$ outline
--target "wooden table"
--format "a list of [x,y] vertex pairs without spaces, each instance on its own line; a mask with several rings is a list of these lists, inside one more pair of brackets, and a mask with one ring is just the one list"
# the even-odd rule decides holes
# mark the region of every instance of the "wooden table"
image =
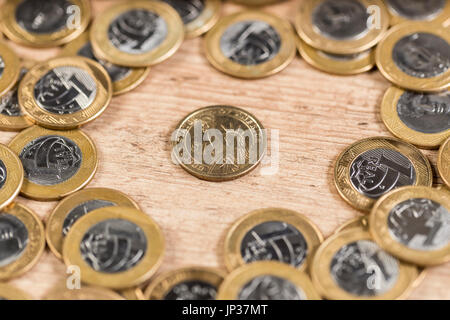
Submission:
[[[235,220],[252,210],[267,207],[282,207],[298,211],[314,221],[326,237],[339,226],[359,214],[340,198],[333,184],[333,168],[337,155],[352,142],[365,137],[390,135],[382,123],[379,112],[382,96],[390,84],[376,71],[356,76],[344,77],[334,76],[317,71],[297,57],[289,67],[277,75],[262,80],[248,81],[231,78],[212,68],[204,56],[201,37],[185,41],[178,52],[167,61],[152,68],[150,75],[141,86],[132,92],[112,99],[111,105],[99,119],[83,128],[93,139],[98,147],[100,160],[99,169],[89,187],[112,187],[127,193],[162,227],[167,247],[164,262],[159,272],[189,265],[200,265],[224,268],[223,255],[223,240],[227,230]],[[171,162],[169,138],[177,123],[188,113],[200,107],[215,104],[226,104],[240,106],[251,112],[269,129],[280,129],[280,156],[279,173],[271,176],[261,176],[259,169],[235,181],[218,183],[205,182],[193,177]],[[47,249],[36,267],[22,277],[10,282],[39,299],[56,283],[65,279],[65,266]],[[450,263],[429,269],[424,281],[409,296],[413,299],[450,299]],[[11,44],[21,57],[43,60],[56,55],[59,49],[36,50]],[[297,0],[263,8],[293,21]],[[37,202],[19,198],[18,201],[34,209],[44,221],[56,204]],[[100,12],[113,1],[93,1],[95,13]],[[14,137],[15,133],[1,132],[0,142],[6,144]],[[223,14],[241,10],[240,6],[225,4]],[[437,151],[424,151],[435,167]],[[440,182],[435,172],[435,181]]]

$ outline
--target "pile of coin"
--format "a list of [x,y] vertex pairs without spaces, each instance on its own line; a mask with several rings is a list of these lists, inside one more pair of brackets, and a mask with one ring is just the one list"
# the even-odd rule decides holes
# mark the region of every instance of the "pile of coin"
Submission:
[[[0,44],[0,129],[20,131],[8,146],[0,146],[0,282],[25,274],[35,265],[47,244],[51,251],[69,267],[78,266],[83,288],[69,291],[66,284],[57,286],[46,295],[47,299],[220,299],[258,300],[263,299],[303,300],[308,299],[393,299],[404,297],[423,277],[425,267],[450,261],[450,191],[444,186],[433,188],[433,174],[430,163],[417,147],[440,148],[437,167],[444,183],[450,188],[450,32],[450,1],[435,1],[361,0],[310,0],[301,2],[295,23],[296,35],[290,23],[269,13],[251,9],[220,18],[220,0],[198,0],[130,1],[114,3],[91,22],[91,8],[88,0],[9,0],[3,6],[2,30],[10,41],[38,48],[66,45],[57,57],[43,62],[21,61],[4,40]],[[265,77],[285,69],[295,57],[297,46],[304,60],[320,69],[335,74],[356,74],[376,67],[394,86],[387,91],[381,107],[383,122],[396,137],[374,137],[355,142],[340,154],[335,167],[335,185],[343,199],[365,215],[345,224],[325,241],[319,229],[306,217],[288,209],[272,208],[256,210],[239,219],[230,229],[224,242],[224,261],[228,272],[199,266],[192,266],[163,273],[152,279],[162,262],[165,246],[162,230],[130,197],[116,190],[105,188],[84,188],[94,176],[99,162],[95,144],[79,127],[99,117],[109,105],[113,96],[130,91],[144,81],[152,66],[166,60],[176,52],[184,39],[206,34],[204,39],[206,56],[212,66],[229,75],[249,79]],[[256,117],[241,108],[220,105],[201,108],[187,115],[177,126],[178,133],[173,141],[173,158],[189,173],[201,179],[212,181],[232,180],[248,173],[262,161],[266,145],[264,127]],[[247,127],[250,133],[242,141],[240,152],[231,156],[211,153],[213,161],[197,160],[197,150],[200,154],[223,135]],[[44,225],[33,211],[15,201],[19,191],[22,196],[39,201],[60,200]],[[0,283],[0,299],[29,299],[28,295],[4,283]],[[203,134],[200,146],[185,137],[198,132]],[[81,12],[79,21],[68,21],[74,5]],[[251,5],[269,4],[276,1],[240,1],[235,2]],[[210,128],[219,129],[212,138]]]

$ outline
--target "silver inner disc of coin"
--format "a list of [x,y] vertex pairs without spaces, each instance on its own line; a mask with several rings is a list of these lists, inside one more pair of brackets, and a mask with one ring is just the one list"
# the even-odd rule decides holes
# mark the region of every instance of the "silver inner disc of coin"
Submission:
[[22,28],[31,33],[42,34],[51,34],[65,29],[71,12],[68,8],[74,4],[67,0],[24,0],[16,7],[15,16],[16,21]]
[[50,135],[37,138],[30,142],[24,147],[19,156],[22,162],[26,179],[35,184],[48,186],[60,184],[70,179],[77,173],[81,166],[82,160],[82,153],[79,147],[71,140],[65,137],[56,135]]
[[197,19],[202,13],[205,7],[205,0],[162,0],[174,8],[180,16],[182,20],[185,25]]
[[80,244],[80,249],[82,257],[95,271],[106,273],[115,273],[127,271],[137,265],[143,258],[147,250],[147,239],[142,229],[137,225],[127,220],[119,219],[108,219],[96,224],[89,229],[84,236]]
[[443,39],[433,34],[427,33],[414,33],[404,37],[397,42],[393,48],[392,57],[398,68],[410,76],[418,78],[430,78],[438,76],[446,72],[450,69],[450,45]]
[[367,26],[367,22],[369,18],[366,7],[359,0],[325,0],[318,5],[313,11],[312,16],[312,23],[317,32],[329,38],[337,40],[347,40],[362,38],[369,30]]
[[302,233],[290,224],[279,221],[268,221],[257,225],[247,232],[241,242],[241,256],[246,263],[257,261],[262,261],[273,260],[293,265],[295,267],[299,267],[305,262],[308,251],[308,245]]
[[62,232],[63,236],[66,236],[75,222],[80,218],[90,212],[97,209],[105,207],[116,206],[116,204],[110,201],[96,199],[94,200],[90,200],[80,204],[69,211],[63,222],[63,227]]
[[281,46],[281,38],[277,30],[267,23],[263,21],[242,21],[233,24],[227,28],[220,38],[220,48],[225,57],[239,64],[248,66],[253,65],[257,65],[271,60],[279,53]]
[[156,13],[143,9],[133,9],[119,15],[110,25],[108,29],[108,37],[111,43],[118,49],[123,52],[130,54],[141,54],[149,52],[157,48],[166,38],[168,34],[168,26],[165,20]]
[[412,163],[408,158],[397,151],[389,149],[384,149],[381,148],[369,150],[358,156],[353,162],[350,169],[350,179],[353,187],[360,193],[370,198],[376,199],[394,189],[403,186],[414,185],[416,181],[416,171]]
[[302,289],[299,288],[288,280],[277,276],[269,275],[263,275],[254,278],[243,286],[238,296],[238,300],[307,300],[306,296]]
[[5,185],[7,178],[7,170],[5,165],[3,161],[1,159],[0,161],[0,190]]
[[24,223],[16,217],[12,215],[5,213],[0,213],[0,268],[8,265],[16,261],[23,253],[28,243],[29,239],[28,231]]
[[163,299],[166,300],[215,300],[217,292],[217,288],[211,284],[204,281],[196,280],[190,280],[181,282],[172,287],[166,294]]
[[387,220],[388,224],[389,232],[392,238],[406,246],[412,249],[425,251],[442,249],[450,244],[450,212],[440,204],[430,199],[418,198],[413,198],[402,202],[396,205],[390,212]]
[[359,240],[348,244],[339,249],[333,257],[330,266],[330,272],[333,279],[340,288],[351,294],[358,296],[376,296],[381,295],[389,291],[396,284],[399,274],[399,263],[396,259],[381,249],[376,243],[369,240]]
[[116,82],[124,79],[131,74],[131,68],[121,66],[113,64],[107,61],[101,59],[97,59],[93,53],[92,48],[91,42],[87,42],[77,53],[77,55],[83,56],[93,60],[101,64],[106,70],[110,77],[112,82]]
[[399,99],[397,105],[397,113],[402,122],[411,129],[422,133],[433,134],[443,132],[450,129],[450,94],[446,92],[439,94],[429,94],[409,91],[405,91]]
[[441,13],[446,4],[446,0],[387,0],[387,5],[398,15],[411,20],[432,20],[436,16]]
[[95,99],[97,92],[97,86],[95,81],[88,72],[78,67],[66,66],[54,68],[46,74],[35,84],[34,93],[35,100],[40,108],[53,114],[64,115],[76,113],[89,107]]
[[[0,97],[0,114],[3,115],[11,117],[18,117],[23,115],[23,114],[19,105],[18,100],[18,86],[17,86],[11,90],[6,94],[4,96]],[[28,71],[27,69],[23,68],[22,67],[18,83]]]

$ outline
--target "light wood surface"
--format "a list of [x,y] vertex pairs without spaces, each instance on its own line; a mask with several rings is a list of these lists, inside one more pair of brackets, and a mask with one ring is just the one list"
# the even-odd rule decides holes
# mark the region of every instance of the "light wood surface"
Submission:
[[[113,98],[111,105],[99,119],[82,129],[94,139],[99,151],[99,169],[89,187],[106,187],[115,188],[128,194],[161,226],[166,240],[166,255],[159,272],[189,265],[215,266],[224,269],[223,254],[223,240],[227,230],[235,220],[252,210],[267,207],[282,207],[298,211],[314,221],[325,236],[329,236],[340,225],[359,214],[340,198],[333,184],[333,170],[335,159],[344,148],[358,139],[374,136],[391,136],[381,122],[379,111],[382,96],[390,84],[376,71],[357,76],[343,77],[333,76],[313,69],[298,57],[287,69],[270,78],[253,81],[235,79],[220,73],[211,67],[204,56],[201,37],[185,41],[179,51],[167,61],[152,68],[150,75],[141,86],[132,92]],[[262,176],[259,169],[235,181],[219,183],[206,182],[193,177],[171,162],[169,137],[179,120],[197,108],[214,104],[226,104],[240,106],[251,112],[269,129],[278,129],[280,136],[280,158],[279,173],[271,176]],[[66,277],[64,264],[47,250],[36,267],[19,279],[11,280],[12,284],[26,291],[35,298],[40,298],[52,287]],[[429,269],[425,279],[409,296],[413,299],[450,299],[450,263]],[[21,57],[43,60],[56,55],[59,49],[36,50],[11,44]],[[298,1],[289,1],[282,4],[265,7],[265,10],[293,21]],[[21,198],[17,200],[31,208],[44,220],[55,206],[56,202],[42,203]],[[100,12],[112,1],[93,1],[95,12]],[[6,144],[14,137],[15,133],[1,132],[0,142]],[[242,10],[238,5],[226,4],[222,14]],[[435,167],[437,151],[424,151]],[[435,182],[439,182],[435,169]]]

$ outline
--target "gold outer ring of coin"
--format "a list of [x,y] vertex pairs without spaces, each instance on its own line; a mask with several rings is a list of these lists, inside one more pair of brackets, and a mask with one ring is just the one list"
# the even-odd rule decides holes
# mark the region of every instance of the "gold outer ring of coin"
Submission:
[[141,288],[140,287],[136,287],[134,288],[124,289],[119,292],[121,296],[127,300],[146,300],[145,296]]
[[28,294],[17,288],[13,286],[9,285],[5,283],[0,283],[0,299],[2,298],[8,300],[33,300]]
[[325,0],[310,0],[306,1],[302,1],[298,10],[295,20],[295,25],[298,35],[309,45],[317,49],[327,52],[337,54],[351,54],[365,51],[375,46],[383,37],[389,26],[389,16],[384,4],[381,0],[357,0],[366,8],[375,4],[380,10],[380,28],[373,28],[367,31],[365,35],[356,39],[344,40],[337,40],[321,35],[317,28],[315,28],[312,18],[312,13],[317,6]]
[[392,57],[393,50],[398,41],[407,36],[417,33],[429,33],[439,37],[450,44],[450,32],[440,25],[429,23],[406,22],[395,26],[389,30],[383,39],[378,45],[375,53],[376,63],[379,70],[386,79],[398,86],[402,88],[414,91],[427,92],[440,92],[450,87],[450,69],[443,73],[437,76],[429,78],[420,78],[411,76],[402,71],[396,64]]
[[78,206],[89,201],[98,200],[102,200],[110,202],[119,207],[131,207],[136,209],[140,209],[136,202],[123,193],[114,189],[102,188],[90,188],[81,190],[61,200],[51,213],[46,222],[46,237],[47,243],[50,249],[58,258],[62,259],[62,250],[64,237],[62,233],[64,222],[69,212]]
[[3,61],[4,65],[3,71],[0,77],[0,97],[8,93],[16,84],[19,78],[21,69],[21,65],[19,57],[15,53],[4,41],[0,41],[0,57]]
[[[46,128],[57,130],[65,130],[77,128],[95,119],[103,113],[111,101],[113,88],[110,78],[106,70],[98,63],[90,59],[78,56],[71,57],[61,57],[37,64],[26,74],[20,83],[18,94],[18,100],[26,117],[34,123]],[[44,76],[52,70],[59,67],[76,67],[86,72],[96,83],[96,95],[91,104],[84,109],[71,114],[56,114],[41,108],[36,100],[34,92],[36,84]]]
[[437,165],[439,173],[442,179],[449,189],[450,187],[450,138],[448,138],[441,147],[439,151]]
[[40,48],[53,47],[67,43],[80,35],[89,25],[92,13],[91,13],[90,0],[70,0],[71,4],[78,6],[80,13],[80,24],[75,28],[70,28],[66,27],[56,32],[44,34],[30,33],[19,25],[16,20],[16,7],[24,0],[7,0],[2,7],[3,18],[1,23],[2,29],[6,36],[14,42],[28,46]]
[[324,52],[320,50],[315,49],[299,38],[298,39],[298,49],[300,54],[305,61],[314,67],[325,72],[340,75],[353,75],[366,72],[372,69],[375,65],[375,58],[374,51],[371,49],[365,52],[358,53],[355,58],[345,59],[346,54],[342,56],[343,59],[336,59]]
[[[163,2],[151,1],[134,1],[132,2],[122,2],[114,5],[107,9],[99,16],[95,20],[91,28],[90,34],[92,46],[96,57],[110,62],[119,65],[131,67],[145,67],[157,64],[169,58],[177,51],[184,39],[184,25],[178,13],[169,5]],[[165,20],[168,28],[167,35],[163,42],[156,48],[148,52],[141,54],[132,54],[121,51],[112,44],[108,37],[108,29],[112,21],[120,15],[132,9],[144,9],[157,14]]]
[[305,295],[307,300],[319,300],[321,299],[306,273],[302,272],[295,268],[289,265],[274,261],[261,261],[243,265],[226,276],[219,289],[216,300],[238,300],[239,294],[243,287],[256,277],[263,276],[275,276],[289,281],[299,289],[301,289]]
[[40,185],[32,182],[25,177],[21,190],[21,195],[34,200],[45,201],[57,200],[65,197],[81,189],[91,181],[97,169],[98,164],[97,151],[93,141],[85,133],[80,130],[60,131],[49,130],[38,126],[33,126],[18,133],[9,144],[9,148],[19,155],[28,144],[38,138],[51,135],[62,136],[71,140],[80,148],[82,155],[82,162],[78,171],[69,179],[61,183],[54,185]]
[[[151,67],[142,67],[138,68],[130,68],[130,73],[125,77],[117,81],[112,82],[114,96],[122,94],[130,91],[134,89],[142,83],[146,78],[150,72]],[[61,57],[77,56],[79,51],[90,41],[89,37],[89,32],[85,32],[76,39],[67,44],[62,50],[60,54]]]
[[14,261],[4,266],[0,267],[0,281],[2,281],[17,277],[27,272],[37,263],[43,252],[45,247],[45,237],[43,224],[37,215],[25,206],[18,203],[14,203],[2,210],[2,213],[11,215],[20,220],[25,226],[28,232],[28,242],[22,254]]
[[418,271],[416,267],[398,260],[399,270],[398,278],[396,283],[389,291],[377,296],[372,297],[364,296],[357,296],[350,293],[339,287],[330,274],[330,264],[336,252],[346,245],[353,242],[363,240],[373,241],[369,232],[361,229],[352,228],[333,235],[324,241],[317,251],[313,259],[311,270],[312,281],[315,287],[322,296],[331,300],[381,300],[400,299],[406,296],[414,286],[418,278]]
[[426,149],[437,149],[450,135],[450,129],[443,131],[443,132],[431,134],[419,132],[408,127],[400,118],[397,111],[397,106],[399,100],[405,92],[405,90],[393,86],[387,90],[383,98],[381,109],[381,116],[384,123],[388,130],[397,137],[407,142]]
[[444,263],[450,260],[450,242],[441,249],[433,250],[416,250],[401,243],[392,237],[388,225],[388,219],[391,211],[394,207],[407,200],[420,198],[432,200],[444,207],[450,212],[450,199],[447,193],[433,188],[425,187],[403,187],[381,197],[374,206],[371,212],[369,224],[370,228],[370,232],[374,240],[386,251],[404,261],[421,266],[430,266]]
[[[105,207],[93,211],[80,218],[73,226],[67,235],[63,245],[63,258],[66,265],[76,265],[80,267],[82,277],[81,281],[88,284],[114,289],[124,289],[136,286],[147,280],[156,272],[162,261],[165,245],[164,237],[160,228],[151,218],[140,211],[136,209],[127,207]],[[147,240],[147,251],[138,264],[128,270],[117,273],[105,273],[94,270],[82,257],[80,248],[80,244],[87,231],[96,224],[109,219],[119,219],[126,220],[135,224],[141,228],[145,235]]]
[[360,155],[369,150],[380,148],[394,150],[400,153],[408,159],[414,167],[416,174],[416,180],[415,185],[432,187],[433,177],[431,166],[428,159],[417,148],[410,144],[398,139],[389,137],[372,137],[357,141],[345,149],[339,156],[336,162],[334,173],[334,182],[338,192],[346,202],[355,208],[368,214],[377,200],[375,199],[366,197],[354,188],[350,180],[350,168],[355,159]]
[[184,25],[185,33],[185,37],[189,39],[197,37],[203,34],[212,28],[216,24],[220,17],[221,5],[221,0],[205,0],[204,2],[205,6],[203,10],[199,16],[194,20],[189,23]]
[[260,209],[252,211],[235,222],[228,232],[224,242],[225,262],[226,267],[230,272],[242,265],[246,264],[241,255],[241,243],[246,234],[254,227],[262,223],[272,221],[278,221],[289,224],[301,233],[307,244],[308,254],[303,263],[296,268],[302,271],[307,269],[313,256],[315,251],[323,240],[323,236],[315,224],[306,217],[294,211],[280,208],[269,208],[265,209]]
[[[222,72],[235,77],[247,79],[256,79],[269,76],[279,72],[288,66],[296,56],[296,47],[293,29],[290,24],[278,17],[268,13],[256,10],[247,10],[223,17],[206,35],[204,41],[206,56],[211,65]],[[236,23],[249,20],[265,22],[277,31],[281,39],[281,46],[276,56],[265,62],[260,64],[247,66],[235,62],[225,56],[222,52],[220,45],[221,37],[227,29]]]
[[15,198],[19,193],[23,185],[24,181],[24,170],[21,161],[18,157],[13,150],[2,144],[0,144],[0,160],[3,164],[6,170],[6,178],[4,182],[3,186],[0,190],[0,209],[4,208],[13,202]]
[[[176,130],[185,130],[188,134],[197,119],[203,122],[203,119],[214,119],[216,115],[223,116],[227,115],[232,118],[237,119],[242,122],[246,128],[251,128],[255,130],[258,136],[262,135],[264,128],[257,118],[243,109],[237,107],[216,105],[218,106],[210,106],[201,108],[194,111],[189,114],[176,126]],[[210,170],[211,164],[208,168],[208,170],[204,170],[207,164],[195,164],[192,156],[190,156],[191,163],[188,164],[184,163],[177,152],[171,153],[174,158],[182,168],[192,175],[203,180],[218,182],[219,181],[226,181],[236,179],[247,174],[254,169],[259,164],[265,153],[261,153],[254,165],[249,163],[241,165],[237,171],[231,171],[224,174],[221,172],[216,173]],[[264,146],[257,146],[265,151],[266,141],[264,141]],[[173,141],[173,151],[178,143],[177,141]]]
[[[11,116],[0,114],[0,130],[9,131],[19,131],[28,128],[34,124],[26,118],[23,114],[18,116]],[[26,60],[21,62],[21,69],[27,72],[36,64],[36,61]],[[21,80],[19,75],[19,78],[15,86],[5,95],[11,95],[18,94],[18,88]],[[5,97],[0,97],[0,103],[4,103],[1,100]]]
[[191,266],[173,270],[163,273],[154,279],[146,289],[144,293],[146,300],[163,300],[167,294],[172,288],[180,283],[187,281],[201,281],[210,284],[218,289],[220,285],[223,281],[226,275],[224,272],[214,268],[195,266]]
[[450,2],[445,1],[445,5],[442,10],[430,19],[426,20],[411,20],[399,14],[387,3],[386,6],[388,10],[390,18],[390,24],[393,26],[405,22],[428,23],[438,23],[444,25],[448,25],[450,22]]
[[124,297],[113,291],[108,289],[99,287],[82,285],[80,289],[71,290],[67,288],[66,284],[61,284],[56,286],[46,293],[43,299],[46,300],[124,300]]

